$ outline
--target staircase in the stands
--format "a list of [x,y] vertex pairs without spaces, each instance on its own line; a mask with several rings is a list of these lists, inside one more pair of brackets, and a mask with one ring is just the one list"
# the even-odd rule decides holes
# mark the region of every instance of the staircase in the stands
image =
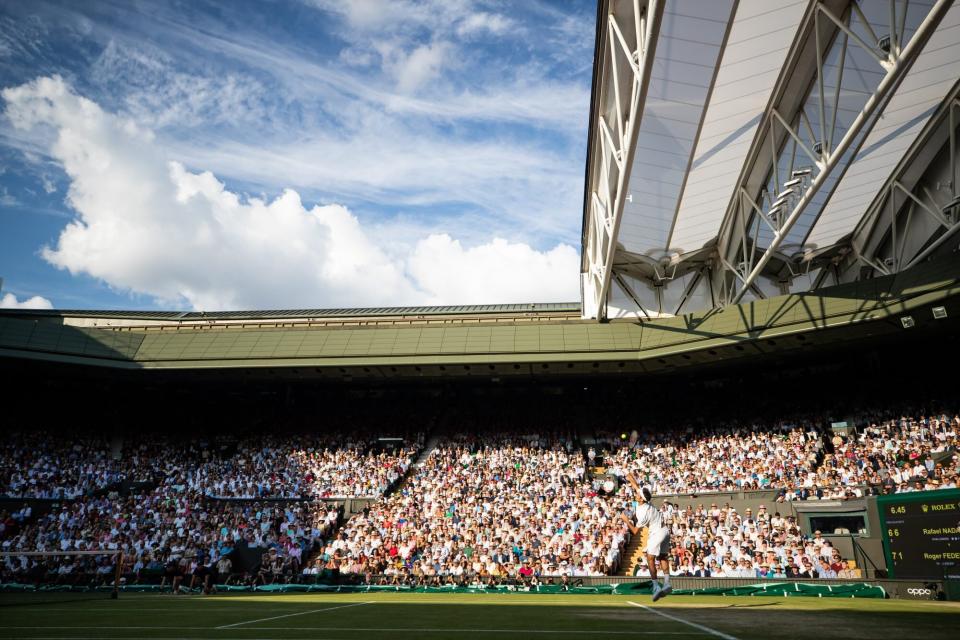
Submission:
[[623,559],[617,575],[626,576],[632,576],[634,572],[634,568],[638,562],[641,562],[645,551],[648,535],[648,528],[643,528],[638,535],[633,535],[624,550]]

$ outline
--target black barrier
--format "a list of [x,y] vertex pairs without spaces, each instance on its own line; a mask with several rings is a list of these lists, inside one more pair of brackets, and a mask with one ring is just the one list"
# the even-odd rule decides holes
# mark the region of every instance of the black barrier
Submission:
[[233,564],[232,573],[254,573],[261,563],[262,554],[269,552],[266,547],[249,547],[245,540],[240,540],[232,551],[228,556]]

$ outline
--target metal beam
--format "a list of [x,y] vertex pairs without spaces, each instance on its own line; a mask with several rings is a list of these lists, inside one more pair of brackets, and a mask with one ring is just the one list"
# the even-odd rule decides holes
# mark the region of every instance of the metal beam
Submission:
[[[883,78],[837,146],[829,150],[817,164],[819,171],[782,224],[778,232],[774,233],[772,241],[744,278],[742,283],[729,302],[733,304],[739,303],[760,275],[819,190],[839,165],[842,157],[853,145],[863,131],[872,127],[875,113],[883,108],[945,14],[952,4],[952,0],[937,0],[904,49],[898,53],[893,46],[887,60],[878,60],[886,71]],[[816,9],[829,18],[848,36],[855,39],[865,48],[870,48],[839,19],[819,3]],[[802,142],[789,123],[772,107],[767,118],[779,120],[787,132],[798,142]],[[804,145],[804,152],[811,153]],[[777,157],[772,159],[776,166]],[[816,72],[822,75],[822,68]],[[854,1],[853,6],[859,9]]]
[[[600,155],[602,176],[592,173],[588,185],[590,192],[590,216],[595,222],[587,226],[585,271],[583,275],[584,316],[603,320],[606,315],[606,304],[611,284],[614,257],[636,148],[664,8],[664,0],[633,0],[633,25],[620,24],[612,8],[606,17],[603,59],[609,56],[610,66],[605,71],[611,78],[603,83],[603,94],[596,107],[601,109],[605,98],[612,90],[616,103],[617,113],[613,132],[604,117],[597,118],[595,131],[591,131],[592,143]],[[631,91],[625,96],[619,81],[619,72],[624,58],[632,76]],[[632,50],[623,32],[623,28],[632,28],[636,49]],[[612,188],[610,177],[611,165],[615,165],[616,181]],[[598,183],[602,183],[601,192],[597,193]]]
[[960,223],[955,223],[949,228],[931,244],[920,253],[910,260],[910,261],[903,269],[911,268],[924,260],[954,236],[960,229]]
[[[949,154],[945,164],[948,177],[950,200],[956,199],[959,193],[957,182],[957,114],[960,110],[960,81],[958,81],[884,182],[845,244],[856,248],[859,253],[871,256],[881,254],[889,236],[891,243],[891,255],[895,258],[898,271],[916,263],[917,259],[910,256],[907,248],[914,220],[921,217],[933,219],[941,226],[948,227],[955,223],[945,218],[946,210],[929,194],[924,194],[928,202],[933,204],[934,210],[926,206],[920,207],[915,199],[918,187],[930,182],[923,177],[934,168],[945,146]],[[900,192],[908,193],[907,197],[897,197]],[[942,235],[933,242],[941,244]],[[943,137],[949,138],[944,146]]]

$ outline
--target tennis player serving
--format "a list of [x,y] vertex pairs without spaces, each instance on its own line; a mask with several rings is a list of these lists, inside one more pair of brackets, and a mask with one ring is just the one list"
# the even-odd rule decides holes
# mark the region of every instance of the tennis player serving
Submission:
[[[635,524],[627,513],[622,513],[621,517],[628,527],[633,535],[637,535],[643,527],[648,527],[648,538],[646,552],[647,563],[649,568],[652,581],[653,602],[668,595],[672,590],[670,583],[669,568],[667,560],[670,548],[670,529],[664,525],[661,512],[651,504],[652,492],[648,487],[640,487],[631,473],[627,477],[639,504],[635,514]],[[659,567],[663,574],[663,582],[662,587],[658,580],[658,560]]]

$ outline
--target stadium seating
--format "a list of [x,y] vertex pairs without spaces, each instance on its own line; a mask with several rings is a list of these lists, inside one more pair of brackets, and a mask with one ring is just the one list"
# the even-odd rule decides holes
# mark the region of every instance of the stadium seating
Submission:
[[[302,564],[338,524],[340,509],[317,498],[379,497],[406,472],[416,449],[408,447],[395,451],[371,450],[369,443],[328,436],[322,439],[264,437],[217,444],[200,440],[175,443],[161,437],[132,441],[118,461],[108,454],[104,442],[73,444],[41,432],[26,436],[16,433],[5,449],[0,495],[9,498],[65,498],[58,510],[17,520],[4,514],[0,546],[5,551],[124,550],[126,571],[133,579],[166,579],[193,573],[198,566],[214,567],[239,547],[273,553],[270,575],[225,564],[222,578],[276,579],[299,574]],[[5,558],[3,573],[68,583],[99,573],[98,557],[70,558],[52,563],[25,557]]]
[[571,444],[531,436],[499,435],[479,440],[462,437],[445,440],[397,493],[352,519],[324,552],[327,557],[342,557],[345,565],[359,564],[359,572],[399,576],[421,575],[428,579],[456,580],[502,578],[524,579],[543,574],[604,575],[615,570],[625,538],[624,526],[610,506],[585,479],[585,461]]
[[603,457],[607,472],[623,478],[629,472],[651,486],[656,494],[706,493],[715,491],[778,489],[785,500],[826,498],[837,499],[863,496],[865,489],[874,493],[938,488],[944,482],[956,482],[957,463],[950,453],[959,446],[960,418],[941,415],[911,419],[906,417],[868,422],[856,436],[825,435],[813,426],[778,425],[774,428],[752,427],[715,428],[705,432],[687,429],[634,431],[627,442],[607,434],[597,440],[607,445]]
[[[622,434],[510,429],[484,430],[471,423],[467,433],[435,433],[418,464],[413,464],[426,440],[421,432],[407,438],[407,447],[381,448],[372,433],[305,435],[308,431],[179,440],[144,433],[113,442],[95,437],[70,438],[40,430],[9,435],[0,449],[0,495],[8,509],[0,514],[0,548],[5,551],[123,550],[128,580],[168,583],[181,576],[210,574],[220,581],[259,583],[338,579],[431,585],[537,581],[543,576],[591,576],[645,572],[639,541],[631,540],[618,515],[634,507],[620,480],[629,472],[653,487],[672,530],[671,574],[718,577],[857,577],[862,571],[821,536],[804,536],[783,502],[823,498],[842,499],[886,493],[958,487],[959,418],[866,416],[851,435],[835,434],[812,423],[637,430]],[[71,584],[109,575],[105,558],[42,560],[12,556],[0,566],[3,580],[40,580]],[[681,507],[670,495],[755,490],[777,491],[777,499],[755,513],[713,503]],[[368,505],[344,519],[342,500],[361,498]]]

